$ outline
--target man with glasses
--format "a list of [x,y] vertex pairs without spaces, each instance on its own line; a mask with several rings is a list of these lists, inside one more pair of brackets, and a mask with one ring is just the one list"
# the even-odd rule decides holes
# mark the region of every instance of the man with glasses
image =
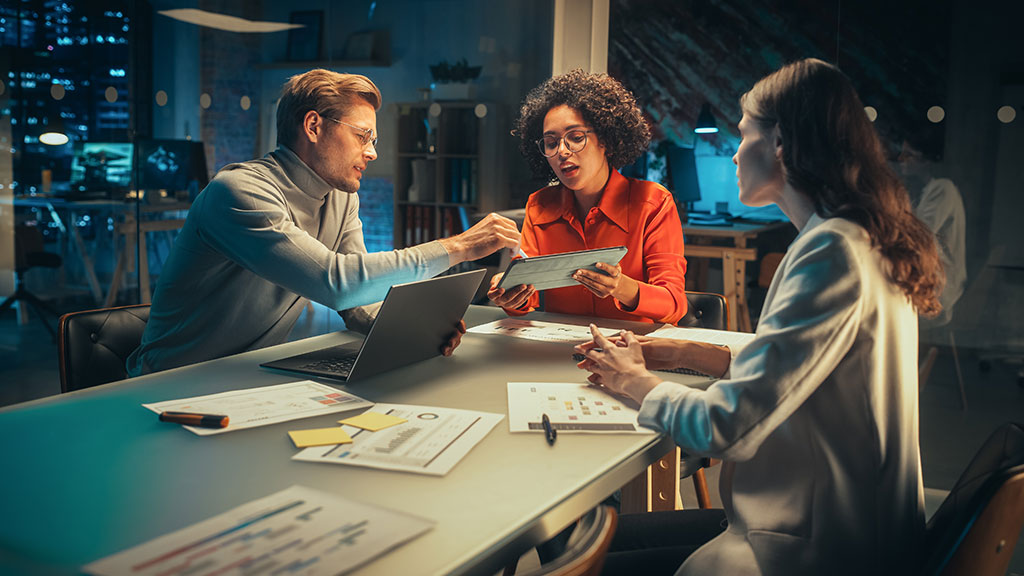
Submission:
[[[367,164],[377,158],[376,112],[382,102],[378,88],[365,76],[314,70],[292,77],[285,85],[277,111],[278,149],[261,159],[225,166],[195,200],[159,279],[143,341],[126,362],[129,375],[135,376],[283,343],[309,299],[340,311],[349,328],[365,328],[374,316],[372,304],[381,300],[391,285],[429,278],[460,262],[478,259],[502,248],[517,248],[521,237],[513,221],[491,214],[462,234],[402,250],[369,254],[364,245],[357,192]],[[442,352],[449,355],[458,344],[464,326],[459,326]]]

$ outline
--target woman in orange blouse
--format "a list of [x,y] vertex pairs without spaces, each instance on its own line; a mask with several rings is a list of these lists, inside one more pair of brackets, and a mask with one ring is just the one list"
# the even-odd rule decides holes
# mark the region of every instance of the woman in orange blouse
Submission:
[[[625,178],[615,168],[632,163],[648,146],[651,134],[633,95],[618,82],[605,74],[590,74],[577,70],[552,78],[530,92],[524,101],[516,127],[521,151],[537,174],[559,182],[529,196],[522,234],[522,250],[529,256],[534,256],[623,245],[629,250],[618,265],[597,264],[602,272],[579,270],[573,275],[579,285],[546,291],[545,310],[551,312],[650,322],[676,323],[687,311],[684,283],[686,265],[681,225],[672,194],[657,183]],[[497,287],[502,275],[493,277],[488,297],[514,316],[537,308],[540,297],[532,286],[522,285],[506,290]]]

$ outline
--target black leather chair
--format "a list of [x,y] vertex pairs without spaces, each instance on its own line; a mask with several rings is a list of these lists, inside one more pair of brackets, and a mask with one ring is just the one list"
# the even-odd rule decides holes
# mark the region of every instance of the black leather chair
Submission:
[[58,348],[61,388],[62,393],[78,390],[127,378],[125,366],[126,358],[140,345],[144,329],[149,318],[150,304],[138,305],[82,311],[65,314],[60,318]]
[[919,564],[924,575],[960,575],[985,576],[1006,574],[1024,523],[1024,428],[1019,424],[1009,423],[1001,426],[987,439],[927,525],[924,555]]
[[[715,293],[695,292],[686,292],[688,307],[687,314],[676,324],[681,327],[703,328],[721,330],[728,330],[728,305],[724,296]],[[680,461],[680,479],[691,477],[693,482],[699,507],[703,509],[711,508],[710,494],[703,468],[711,466],[713,462],[708,458],[700,458],[683,455]]]
[[61,256],[45,251],[43,237],[37,226],[15,226],[14,246],[15,250],[15,267],[16,285],[15,292],[0,304],[0,314],[10,308],[18,301],[23,301],[37,314],[45,327],[52,337],[56,337],[54,330],[46,318],[47,313],[55,319],[60,315],[49,305],[27,290],[24,281],[24,276],[27,271],[35,267],[56,268],[61,266],[63,262]]
[[724,330],[728,330],[728,305],[725,297],[719,294],[700,292],[686,292],[688,307],[687,314],[676,324],[681,327],[691,327]]

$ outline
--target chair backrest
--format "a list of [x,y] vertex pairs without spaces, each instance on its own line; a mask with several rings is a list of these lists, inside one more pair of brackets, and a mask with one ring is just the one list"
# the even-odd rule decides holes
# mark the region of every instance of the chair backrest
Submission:
[[611,506],[599,505],[586,514],[579,522],[568,542],[565,550],[560,556],[536,569],[524,573],[516,572],[520,576],[596,576],[600,574],[617,525],[617,513]]
[[928,522],[924,555],[921,564],[923,574],[934,575],[968,574],[981,576],[1006,574],[1010,560],[1024,524],[1024,429],[1018,424],[1008,423],[996,430],[981,447],[940,507]]
[[124,365],[127,358],[139,345],[150,313],[150,305],[146,304],[67,313],[62,316],[59,323],[58,351],[62,392],[68,392],[124,379],[128,376]]
[[729,329],[728,322],[728,305],[725,297],[719,294],[700,292],[687,292],[688,309],[687,314],[676,324],[681,327],[690,327],[723,330]]
[[57,268],[63,263],[59,255],[45,251],[44,237],[41,231],[37,226],[17,225],[15,229],[15,271],[22,273],[33,267],[40,267]]
[[768,288],[785,254],[781,252],[769,252],[764,254],[760,261],[760,265],[757,283],[760,288]]

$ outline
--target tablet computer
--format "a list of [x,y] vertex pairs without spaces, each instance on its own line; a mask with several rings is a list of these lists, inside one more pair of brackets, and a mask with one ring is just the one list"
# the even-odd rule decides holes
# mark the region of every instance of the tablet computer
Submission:
[[615,265],[623,258],[627,251],[625,246],[611,247],[555,254],[512,260],[498,286],[506,290],[522,284],[532,284],[538,291],[574,285],[579,283],[571,277],[576,270],[587,269],[605,273],[594,266],[599,262]]

